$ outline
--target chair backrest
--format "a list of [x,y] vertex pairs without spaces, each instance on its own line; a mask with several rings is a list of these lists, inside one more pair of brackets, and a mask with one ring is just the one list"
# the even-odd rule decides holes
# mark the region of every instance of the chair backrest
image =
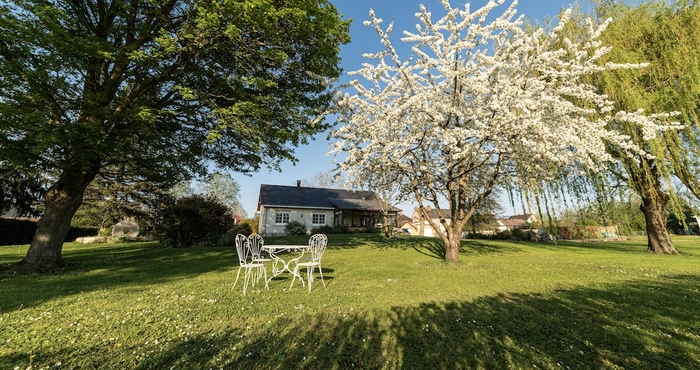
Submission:
[[250,252],[250,246],[248,238],[244,235],[238,233],[235,238],[235,242],[237,253],[239,259],[239,263],[242,265],[248,264],[247,263]]
[[312,261],[316,262],[317,260],[319,263],[325,250],[327,245],[327,236],[324,234],[315,234],[310,237],[309,242],[311,257]]
[[250,235],[249,239],[249,243],[253,259],[259,259],[262,257],[261,254],[262,247],[264,246],[264,240],[262,236],[258,234],[253,234],[255,235]]

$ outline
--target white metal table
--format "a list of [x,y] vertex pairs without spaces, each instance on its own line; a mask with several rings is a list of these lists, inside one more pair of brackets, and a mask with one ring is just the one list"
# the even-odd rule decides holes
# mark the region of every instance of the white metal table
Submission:
[[[305,285],[303,278],[292,268],[289,266],[303,257],[305,251],[309,249],[309,245],[265,245],[261,248],[268,253],[273,261],[272,273],[268,280],[269,281],[286,271],[297,277],[301,280],[303,285]],[[292,252],[290,253],[283,253],[285,252]]]

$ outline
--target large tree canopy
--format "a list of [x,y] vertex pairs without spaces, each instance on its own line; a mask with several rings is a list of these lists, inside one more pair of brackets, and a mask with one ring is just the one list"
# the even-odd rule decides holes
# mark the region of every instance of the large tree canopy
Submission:
[[[645,137],[638,126],[614,120],[609,124],[609,129],[630,137],[630,141],[654,156],[630,154],[610,147],[610,152],[616,160],[613,173],[616,178],[627,184],[641,199],[641,209],[645,217],[648,240],[648,250],[658,253],[677,253],[667,230],[667,212],[682,213],[673,182],[678,181],[700,198],[700,147],[698,140],[700,104],[700,3],[696,0],[654,0],[635,5],[615,0],[597,0],[595,9],[597,18],[604,19],[611,17],[615,21],[601,34],[601,39],[613,49],[601,62],[610,60],[636,63],[645,61],[649,65],[644,69],[608,71],[591,76],[591,83],[623,109],[635,109],[642,106],[651,111],[679,111],[677,118],[684,126],[684,130],[669,130],[652,139]],[[585,28],[580,21],[577,28],[580,35]]]
[[[600,169],[612,158],[606,150],[606,145],[625,152],[644,154],[643,150],[629,141],[629,136],[608,130],[607,126],[613,119],[630,123],[639,128],[646,138],[653,138],[658,131],[673,128],[673,124],[662,123],[668,115],[645,115],[638,111],[628,112],[614,110],[614,102],[583,81],[584,77],[599,71],[640,67],[640,65],[608,63],[602,66],[597,62],[610,51],[598,39],[606,25],[591,27],[583,37],[559,45],[559,34],[568,21],[568,12],[562,16],[557,26],[550,30],[525,31],[522,17],[515,19],[516,1],[499,16],[490,14],[504,1],[489,1],[487,5],[472,12],[468,3],[463,9],[452,8],[447,0],[442,0],[447,15],[435,21],[425,7],[420,8],[416,33],[405,31],[403,41],[412,44],[413,58],[401,58],[390,37],[392,24],[385,30],[381,28],[381,20],[371,12],[367,24],[375,27],[385,47],[384,51],[367,56],[378,60],[353,73],[365,80],[350,83],[355,93],[340,96],[336,105],[340,126],[333,132],[337,140],[334,153],[348,153],[341,165],[351,182],[361,183],[376,173],[393,173],[417,199],[420,210],[428,220],[426,202],[432,203],[439,212],[441,225],[432,225],[446,244],[446,261],[457,262],[461,235],[464,225],[489,195],[498,180],[513,174],[524,185],[530,178],[546,176],[569,167]],[[440,204],[449,204],[451,215],[448,220],[440,210]]]
[[170,183],[203,171],[208,160],[235,171],[252,172],[264,164],[275,169],[282,160],[294,160],[292,149],[326,126],[310,123],[332,100],[325,80],[339,76],[339,45],[348,41],[348,21],[341,20],[336,8],[325,0],[243,0],[201,1],[197,0],[135,1],[17,1],[0,4],[0,127],[0,167],[41,169],[53,179],[45,197],[45,211],[23,265],[33,268],[62,266],[61,245],[75,210],[80,206],[85,188],[105,168],[123,168],[135,177]]

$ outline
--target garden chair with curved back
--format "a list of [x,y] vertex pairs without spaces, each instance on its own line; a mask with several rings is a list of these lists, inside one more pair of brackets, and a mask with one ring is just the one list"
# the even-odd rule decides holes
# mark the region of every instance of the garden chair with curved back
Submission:
[[[264,245],[264,240],[262,236],[258,234],[251,234],[248,238],[251,250],[252,256],[252,262],[259,262],[265,264],[266,262],[270,262],[274,261],[270,258],[263,257],[262,253],[262,249]],[[260,276],[258,273],[257,280]]]
[[[252,258],[252,253],[249,240],[245,235],[237,234],[235,240],[236,249],[239,260],[239,266],[234,284],[232,288],[233,289],[238,281],[241,269],[245,269],[243,287],[243,294],[245,294],[249,283],[254,287],[258,276],[262,272],[264,275],[266,288],[269,290],[269,285],[268,287],[266,268],[262,262],[254,261]],[[255,271],[255,275],[253,275],[254,269]]]
[[295,275],[292,281],[290,288],[292,287],[295,279],[298,274],[301,267],[305,267],[307,270],[307,280],[309,292],[311,292],[311,287],[314,276],[314,271],[317,267],[325,289],[326,287],[322,272],[321,261],[323,255],[327,245],[327,236],[324,234],[313,234],[309,240],[309,249],[311,256],[310,258],[304,260],[304,262],[297,262],[295,268]]

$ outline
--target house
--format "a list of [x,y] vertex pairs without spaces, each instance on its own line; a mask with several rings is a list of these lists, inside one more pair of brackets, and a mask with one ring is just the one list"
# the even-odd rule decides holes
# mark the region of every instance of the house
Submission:
[[415,226],[412,222],[412,218],[403,214],[401,211],[397,216],[396,221],[397,219],[397,226],[399,230],[398,232],[405,234],[413,235],[417,235],[417,230]]
[[498,228],[498,232],[503,231],[512,230],[516,228],[530,227],[530,225],[534,224],[539,222],[536,216],[532,214],[525,214],[521,215],[514,215],[507,218],[497,219]]
[[[428,220],[424,218],[418,207],[414,207],[414,213],[411,219],[411,223],[410,234],[413,235],[432,237],[438,236],[437,232],[433,229]],[[441,231],[445,232],[444,228],[440,222],[438,211],[428,206],[425,207],[428,212],[428,217],[437,225],[439,225]],[[445,217],[449,224],[451,217],[451,210],[440,209],[444,219]]]
[[[262,235],[285,235],[285,225],[291,221],[298,221],[307,225],[307,232],[316,227],[327,225],[347,225],[350,231],[373,227],[383,222],[380,203],[374,193],[370,191],[359,191],[306,187],[301,187],[301,182],[297,180],[297,186],[286,186],[262,184],[260,190],[257,211],[259,215],[258,233]],[[389,215],[392,225],[396,227],[396,215],[401,210],[393,206],[389,211]]]

